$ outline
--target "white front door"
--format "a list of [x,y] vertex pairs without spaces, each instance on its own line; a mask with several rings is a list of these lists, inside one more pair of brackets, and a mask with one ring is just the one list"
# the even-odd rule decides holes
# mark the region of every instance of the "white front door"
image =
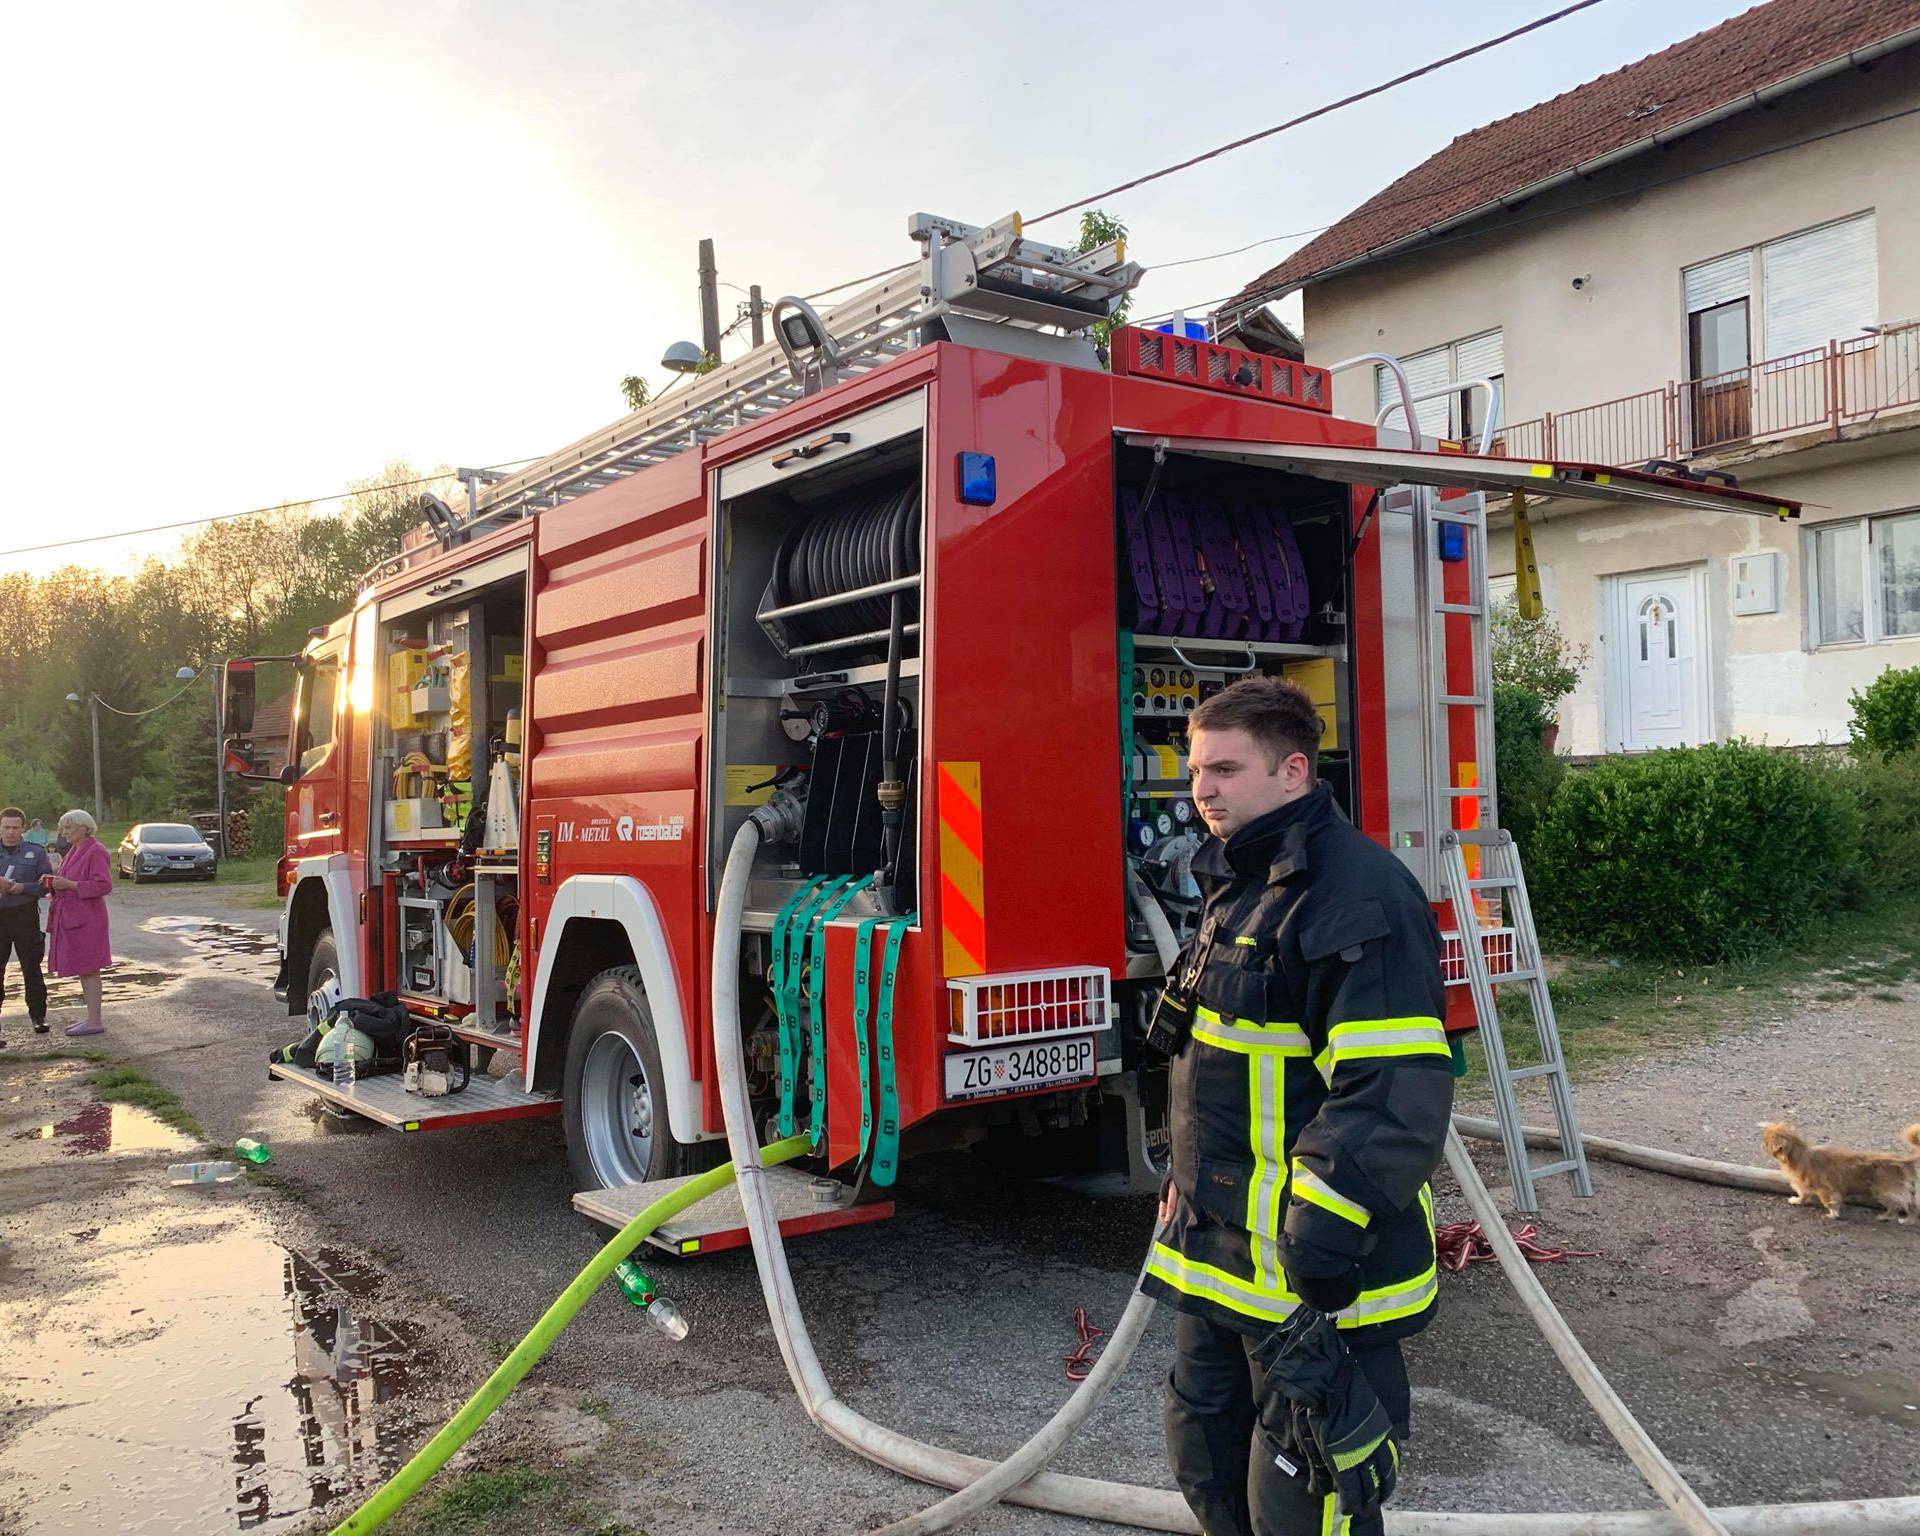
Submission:
[[1607,648],[1611,750],[1634,751],[1701,744],[1709,738],[1703,620],[1702,571],[1689,569],[1609,577],[1612,593],[1610,633]]

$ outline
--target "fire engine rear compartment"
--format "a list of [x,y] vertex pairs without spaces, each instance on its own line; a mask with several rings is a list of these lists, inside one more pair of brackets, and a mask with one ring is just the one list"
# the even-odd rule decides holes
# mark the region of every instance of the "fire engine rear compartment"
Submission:
[[[1355,815],[1356,764],[1350,640],[1352,496],[1348,487],[1291,473],[1118,443],[1115,455],[1122,739],[1127,758],[1126,855],[1184,938],[1188,937],[1199,897],[1188,869],[1206,835],[1188,795],[1186,717],[1200,703],[1246,675],[1283,676],[1306,690],[1323,719],[1319,771],[1348,815]],[[1130,938],[1130,974],[1157,974],[1149,943],[1137,924]]]

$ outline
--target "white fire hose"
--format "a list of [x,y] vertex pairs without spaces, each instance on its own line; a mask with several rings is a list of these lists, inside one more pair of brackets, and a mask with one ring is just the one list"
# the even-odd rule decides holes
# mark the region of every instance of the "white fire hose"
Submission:
[[[1178,1492],[1042,1471],[1126,1365],[1154,1307],[1137,1289],[1088,1379],[1035,1436],[999,1464],[928,1444],[871,1421],[838,1399],[824,1372],[805,1326],[758,1151],[739,1018],[740,947],[748,878],[763,831],[778,831],[778,818],[763,807],[742,827],[732,843],[717,898],[712,973],[714,1039],[723,1113],[755,1259],[775,1338],[802,1406],[816,1424],[847,1448],[913,1479],[960,1491],[914,1516],[883,1528],[886,1534],[943,1531],[998,1500],[1146,1529],[1200,1536],[1200,1527]],[[1582,1391],[1669,1509],[1664,1511],[1482,1515],[1387,1510],[1388,1536],[1851,1536],[1920,1536],[1920,1497],[1707,1510],[1652,1443],[1579,1345],[1513,1243],[1492,1199],[1455,1133],[1449,1131],[1447,1159],[1519,1299]],[[1167,965],[1177,950],[1167,919],[1135,880],[1128,891]]]

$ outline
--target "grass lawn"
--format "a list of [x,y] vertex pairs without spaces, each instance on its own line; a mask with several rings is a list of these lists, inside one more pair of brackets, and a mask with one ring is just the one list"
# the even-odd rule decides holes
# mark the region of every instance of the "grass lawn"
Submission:
[[[1687,966],[1660,962],[1572,957],[1550,985],[1566,1060],[1575,1076],[1615,1061],[1785,1016],[1809,999],[1832,1003],[1860,995],[1897,1001],[1899,985],[1920,976],[1920,897],[1888,901],[1864,911],[1838,913],[1825,929],[1772,952],[1736,962]],[[1513,987],[1503,993],[1500,1012],[1510,1061],[1515,1067],[1539,1060],[1525,996]],[[1480,1073],[1478,1045],[1469,1043],[1469,1056]]]

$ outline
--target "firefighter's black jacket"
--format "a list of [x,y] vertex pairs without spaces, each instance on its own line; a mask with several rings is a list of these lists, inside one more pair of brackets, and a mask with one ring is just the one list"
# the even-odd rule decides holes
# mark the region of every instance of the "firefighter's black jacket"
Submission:
[[1440,1158],[1452,1101],[1451,1055],[1441,1027],[1445,1009],[1437,924],[1419,884],[1392,854],[1350,826],[1322,783],[1303,797],[1202,848],[1192,866],[1204,896],[1200,933],[1179,967],[1196,1004],[1192,1032],[1173,1060],[1170,1081],[1174,1210],[1149,1259],[1145,1289],[1175,1306],[1249,1333],[1266,1333],[1298,1305],[1281,1267],[1282,1237],[1358,1258],[1362,1287],[1358,1301],[1335,1316],[1341,1328],[1384,1340],[1423,1328],[1437,1296],[1429,1176]]

